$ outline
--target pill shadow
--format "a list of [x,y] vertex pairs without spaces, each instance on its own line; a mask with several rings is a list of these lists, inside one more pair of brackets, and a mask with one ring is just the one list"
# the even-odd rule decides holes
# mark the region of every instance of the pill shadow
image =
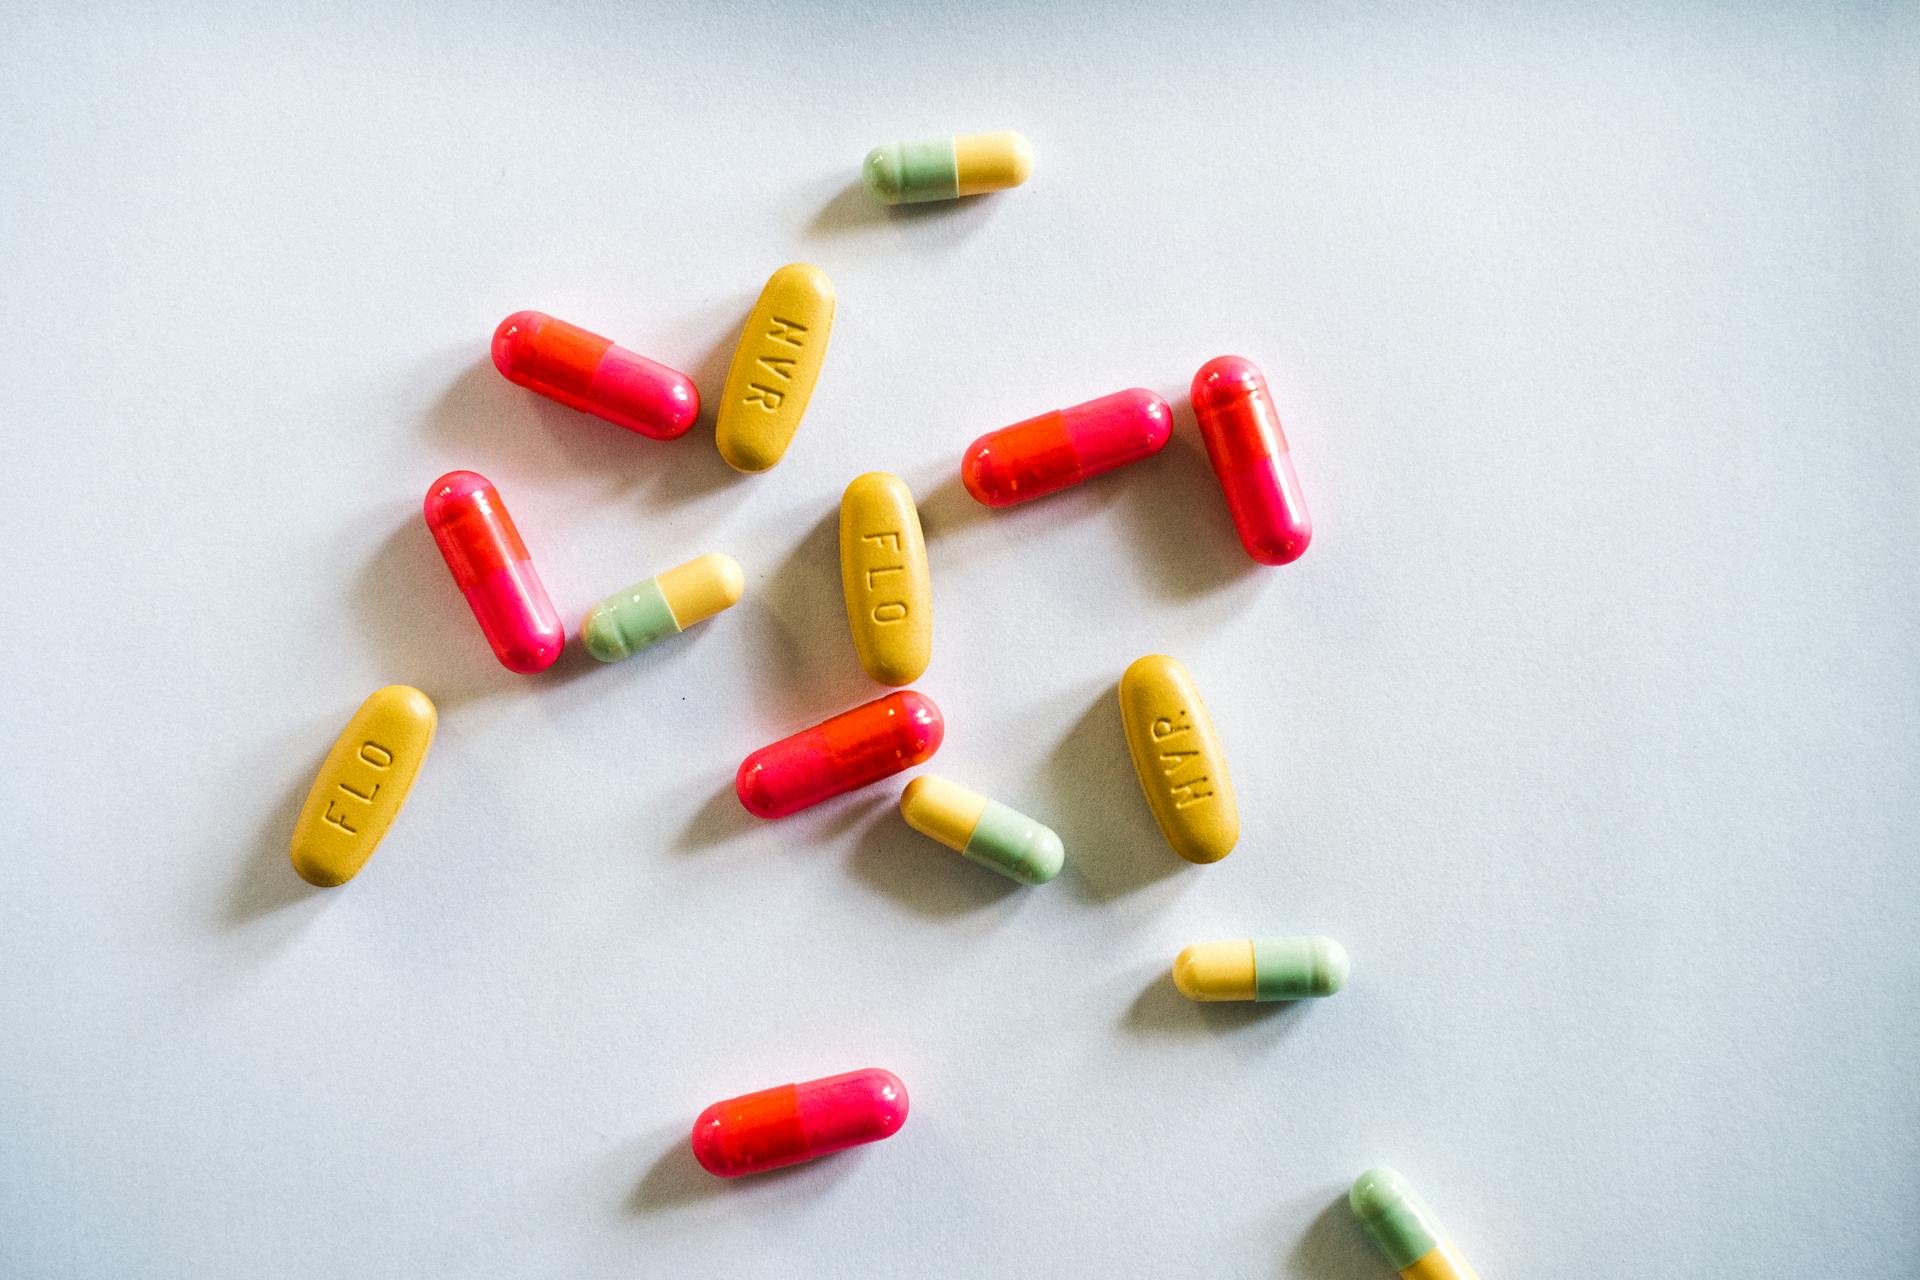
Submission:
[[1194,1002],[1180,993],[1170,973],[1173,954],[1167,955],[1165,965],[1156,969],[1129,1007],[1121,1023],[1128,1032],[1145,1037],[1188,1037],[1207,1034],[1226,1036],[1264,1036],[1279,1040],[1298,1028],[1315,1000],[1280,1002]]
[[1042,766],[1041,784],[1048,797],[1045,813],[1062,837],[1068,853],[1064,879],[1079,896],[1097,903],[1109,902],[1184,871],[1189,866],[1168,847],[1153,821],[1127,753],[1114,685],[1106,685],[1097,694]]
[[693,378],[700,394],[700,411],[694,426],[676,441],[666,442],[673,450],[669,463],[656,469],[645,494],[650,504],[679,505],[752,481],[753,477],[734,470],[720,455],[715,440],[717,413],[727,375],[752,299],[743,299],[736,319],[718,335],[686,372]]
[[978,560],[999,562],[994,582],[1002,582],[1022,561],[1018,518],[1010,522],[999,518],[1007,513],[997,512],[971,498],[956,471],[924,490],[927,496],[918,506],[927,543],[936,592],[944,574]]
[[783,736],[882,695],[860,669],[847,626],[838,562],[838,503],[820,518],[774,572],[752,583],[742,604],[761,651],[762,690],[776,736]]
[[749,813],[740,802],[731,776],[724,784],[712,793],[679,833],[672,847],[678,853],[696,853],[733,841],[765,822]]
[[674,650],[697,643],[697,632],[670,637],[618,661],[607,663],[594,658],[580,635],[576,619],[561,654],[548,669],[529,678],[557,686],[566,686],[585,681],[604,681],[610,684],[623,680],[640,679],[649,668],[673,661]]
[[1143,566],[1150,585],[1169,599],[1189,600],[1240,582],[1256,582],[1263,567],[1251,559],[1239,542],[1221,490],[1201,443],[1192,412],[1183,393],[1171,398],[1176,426],[1172,439],[1160,453],[1129,475],[1126,494],[1127,522],[1137,548],[1136,562]]
[[1025,886],[969,861],[908,827],[895,805],[890,803],[861,830],[847,866],[858,878],[923,916],[946,918],[972,913],[1017,896]]
[[[233,877],[223,921],[233,929],[299,906],[301,920],[308,919],[335,895],[333,890],[308,885],[293,869],[290,858],[290,842],[295,821],[332,742],[324,724],[317,723],[273,752],[253,776],[269,775],[292,760],[300,763],[290,774],[276,804],[264,818]],[[344,726],[353,709],[343,710],[338,722]]]
[[1121,497],[1117,477],[1102,477],[1035,500],[996,510],[979,503],[968,493],[957,472],[933,487],[919,508],[930,549],[937,587],[943,567],[990,559],[999,564],[994,581],[1006,588],[1029,590],[1050,571],[1046,551],[1051,533],[1091,521]]
[[688,1127],[675,1130],[670,1143],[638,1182],[626,1202],[629,1213],[645,1215],[729,1196],[812,1195],[822,1194],[843,1178],[860,1158],[859,1152],[841,1152],[818,1160],[736,1178],[721,1178],[706,1171],[692,1154]]
[[391,531],[362,569],[352,591],[361,634],[378,637],[386,667],[394,679],[423,689],[441,712],[503,687],[500,679],[519,679],[498,666],[464,599],[453,582],[430,533],[413,503],[395,506]]
[[952,227],[969,234],[992,215],[995,201],[989,197],[966,197],[950,200],[888,205],[876,200],[866,189],[861,178],[855,178],[837,191],[821,206],[808,227],[808,235],[831,236],[875,231],[882,228],[936,225]]
[[739,799],[732,780],[713,793],[677,836],[674,847],[680,853],[695,853],[727,843],[754,830],[780,825],[793,835],[792,844],[810,849],[837,839],[856,826],[878,801],[874,792],[856,792],[824,801],[810,809],[778,819],[763,819],[747,811]]
[[634,1186],[627,1200],[627,1210],[633,1214],[646,1214],[715,1198],[728,1193],[728,1182],[707,1172],[694,1157],[689,1139],[689,1125],[682,1125],[669,1131],[659,1139],[668,1144]]
[[929,541],[959,535],[992,519],[995,512],[973,498],[956,472],[931,489],[918,505],[925,536]]
[[1284,1274],[1308,1276],[1313,1280],[1375,1280],[1386,1272],[1385,1264],[1352,1214],[1345,1189],[1340,1189],[1299,1235],[1287,1261],[1288,1267]]
[[[604,499],[615,499],[659,469],[671,466],[676,442],[654,440],[561,404],[507,381],[494,367],[484,352],[463,370],[428,411],[425,424],[429,434],[459,460],[458,467],[479,472],[500,485],[509,511],[513,505],[513,479],[586,474],[599,480]],[[418,489],[423,495],[434,476],[421,476]]]

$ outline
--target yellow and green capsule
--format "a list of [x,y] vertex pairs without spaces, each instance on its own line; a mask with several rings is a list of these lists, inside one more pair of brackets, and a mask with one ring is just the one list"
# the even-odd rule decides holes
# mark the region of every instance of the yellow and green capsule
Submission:
[[1196,944],[1181,951],[1173,964],[1173,978],[1180,993],[1198,1002],[1241,1001],[1289,1001],[1330,996],[1343,989],[1350,970],[1349,958],[1340,944],[1330,938],[1316,936],[1248,939]]
[[1027,885],[1041,885],[1056,877],[1064,865],[1064,849],[1059,836],[1049,828],[1004,805],[935,775],[922,775],[909,783],[899,803],[902,815],[911,827],[955,850],[968,859]]
[[593,658],[609,663],[626,658],[732,606],[743,596],[744,576],[738,563],[725,554],[708,553],[598,602],[585,616],[580,629],[581,640]]
[[1378,1249],[1403,1280],[1478,1280],[1472,1268],[1455,1252],[1430,1211],[1398,1172],[1383,1167],[1367,1170],[1354,1183],[1349,1196],[1350,1207]]
[[873,149],[866,158],[862,177],[872,197],[886,204],[913,203],[947,200],[1011,188],[1024,184],[1032,171],[1033,155],[1030,143],[1018,132],[1004,131],[890,143]]

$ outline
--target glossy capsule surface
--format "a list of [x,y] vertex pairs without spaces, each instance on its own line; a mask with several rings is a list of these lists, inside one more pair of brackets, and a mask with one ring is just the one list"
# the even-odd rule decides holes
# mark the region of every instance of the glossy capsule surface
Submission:
[[538,311],[522,311],[505,318],[496,329],[491,348],[494,365],[509,381],[568,406],[646,436],[663,440],[681,436],[692,426],[699,412],[699,393],[690,377],[614,344],[610,340]]
[[1368,1170],[1355,1181],[1349,1196],[1350,1208],[1374,1243],[1403,1280],[1477,1280],[1476,1274],[1453,1248],[1430,1211],[1399,1173],[1383,1167]]
[[1033,151],[1027,139],[1017,132],[1003,131],[896,142],[876,147],[867,155],[863,168],[863,182],[870,194],[884,204],[913,203],[946,200],[1017,187],[1027,181],[1033,167]]
[[910,781],[899,802],[903,819],[914,829],[962,854],[965,858],[1027,885],[1045,884],[1057,876],[1064,865],[1064,847],[1058,835],[1048,827],[1007,806],[939,776],[925,774]]
[[751,753],[741,764],[736,774],[736,792],[744,808],[759,817],[770,819],[784,817],[838,795],[873,783],[932,758],[943,740],[944,722],[938,707],[926,696],[911,690],[888,694]]
[[431,745],[438,714],[428,695],[411,686],[395,685],[378,689],[364,701],[337,738],[319,770],[294,827],[290,848],[291,864],[304,881],[324,888],[340,885],[356,876],[384,837],[405,801]]
[[1134,388],[1020,422],[984,435],[972,443],[962,459],[962,480],[970,495],[989,507],[1004,507],[1050,494],[1125,464],[1153,455],[1167,444],[1171,431],[1171,410],[1164,399],[1149,390]]
[[1333,939],[1317,936],[1262,938],[1196,944],[1181,951],[1173,964],[1173,977],[1178,991],[1196,1002],[1245,1001],[1270,1002],[1326,997],[1341,991],[1351,970],[1346,951]]
[[687,562],[598,602],[585,616],[580,629],[581,640],[591,656],[602,662],[616,662],[709,618],[738,602],[744,592],[744,576],[737,562],[722,553],[709,553]]
[[1203,365],[1193,380],[1190,393],[1199,427],[1242,545],[1253,559],[1265,565],[1284,565],[1298,558],[1307,548],[1312,536],[1311,521],[1276,409],[1262,374],[1251,361],[1235,356],[1221,356]]
[[903,1125],[908,1113],[908,1098],[902,1082],[889,1071],[870,1068],[798,1084],[787,1084],[719,1102],[707,1107],[695,1121],[691,1141],[694,1156],[705,1170],[719,1177],[736,1177],[793,1165],[851,1147],[891,1137]]
[[428,491],[423,506],[423,515],[440,551],[498,660],[509,669],[527,675],[551,666],[564,647],[565,631],[533,566],[521,536],[493,485],[477,472],[456,471],[440,477]]

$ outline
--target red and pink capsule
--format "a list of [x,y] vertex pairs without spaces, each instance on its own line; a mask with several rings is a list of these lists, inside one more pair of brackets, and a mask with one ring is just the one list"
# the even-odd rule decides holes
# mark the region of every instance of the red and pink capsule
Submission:
[[1200,429],[1243,547],[1254,560],[1267,565],[1284,565],[1298,558],[1308,547],[1312,533],[1311,522],[1278,415],[1263,377],[1255,364],[1238,356],[1222,356],[1208,362],[1194,375],[1190,395]]
[[687,432],[700,411],[697,389],[690,377],[614,344],[609,340],[540,312],[522,311],[502,320],[492,341],[492,358],[499,372],[512,382],[567,405],[655,439],[672,439]]
[[876,782],[932,758],[944,738],[944,720],[934,701],[914,690],[891,693],[753,752],[741,763],[736,776],[736,792],[744,808],[763,819],[779,819],[844,793]]
[[1050,494],[1115,468],[1150,456],[1166,446],[1171,432],[1171,411],[1165,399],[1150,391],[1135,387],[1066,409],[1050,412],[984,435],[970,445],[962,460],[962,479],[967,490],[978,502],[991,507],[1003,507]]
[[904,1124],[908,1110],[907,1093],[898,1078],[885,1070],[871,1068],[798,1084],[788,1084],[716,1103],[706,1108],[694,1123],[691,1142],[695,1158],[708,1173],[729,1178],[780,1168],[892,1136]]
[[518,531],[492,483],[472,471],[454,471],[436,480],[423,501],[423,515],[440,551],[498,660],[509,669],[522,674],[536,673],[552,665],[562,651],[566,633],[536,571]]

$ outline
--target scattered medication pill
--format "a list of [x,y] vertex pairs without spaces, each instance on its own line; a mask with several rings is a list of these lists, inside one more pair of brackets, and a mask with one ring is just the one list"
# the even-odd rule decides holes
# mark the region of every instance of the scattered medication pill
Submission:
[[290,851],[292,865],[301,878],[316,886],[335,887],[355,877],[373,853],[405,802],[434,737],[437,710],[424,692],[406,685],[393,685],[380,688],[366,699],[340,734],[322,764],[294,826]]
[[911,827],[979,864],[1027,885],[1045,884],[1057,876],[1064,865],[1064,847],[1053,830],[1000,803],[938,776],[924,775],[909,782],[900,800],[902,816]]
[[1344,987],[1350,969],[1348,955],[1336,940],[1317,936],[1249,939],[1196,944],[1181,951],[1172,966],[1176,988],[1189,999],[1201,1002],[1236,1001],[1290,1001],[1334,995]]
[[581,640],[592,657],[604,663],[616,662],[709,618],[737,603],[744,591],[744,576],[738,563],[727,555],[710,552],[600,601],[586,615],[580,629]]
[[946,200],[1012,188],[1025,184],[1033,167],[1033,152],[1028,140],[1017,132],[1003,131],[898,142],[876,147],[868,154],[863,169],[863,181],[871,196],[885,204],[913,203]]
[[1196,374],[1189,392],[1200,429],[1243,547],[1254,560],[1267,565],[1285,565],[1306,551],[1312,535],[1311,522],[1278,415],[1263,376],[1253,363],[1237,356],[1222,356],[1206,363]]
[[1238,839],[1238,813],[1225,759],[1210,717],[1185,667],[1169,655],[1149,655],[1131,663],[1119,683],[1119,700],[1126,739],[1139,782],[1160,829],[1172,848],[1190,863],[1211,863],[1228,856]]
[[741,763],[736,776],[736,792],[744,808],[759,817],[770,819],[784,817],[841,794],[866,786],[930,759],[943,741],[944,720],[933,700],[915,691],[899,691],[865,704],[753,752]]
[[750,314],[730,366],[717,415],[716,444],[724,460],[736,470],[751,473],[765,471],[779,462],[791,443],[815,387],[828,344],[835,307],[835,290],[824,270],[798,262],[782,267],[770,277]]
[[1166,401],[1151,391],[1135,387],[1063,410],[1050,412],[984,435],[973,442],[962,459],[962,480],[969,493],[985,506],[1004,507],[1050,494],[1126,464],[1151,456],[1167,444],[1171,431],[1171,411]]
[[1388,1168],[1371,1168],[1355,1181],[1349,1196],[1350,1207],[1382,1254],[1404,1280],[1477,1280],[1476,1274],[1447,1241],[1434,1217],[1400,1174]]
[[509,381],[569,406],[654,439],[676,439],[692,426],[700,409],[697,389],[689,376],[650,360],[576,326],[536,311],[521,311],[504,319],[496,330],[491,347],[494,365]]
[[424,500],[424,517],[449,568],[501,664],[518,673],[529,674],[545,670],[560,656],[566,633],[531,562],[527,549],[494,486],[478,473],[456,470],[436,480]]
[[914,499],[906,484],[896,476],[875,471],[856,478],[845,490],[840,507],[839,550],[843,590],[854,646],[862,666],[875,681],[895,687],[910,684],[924,673],[931,657],[932,627],[930,575],[922,529]]
[[892,1136],[906,1122],[909,1101],[902,1082],[889,1071],[871,1068],[798,1084],[788,1084],[719,1102],[707,1107],[695,1121],[691,1142],[695,1158],[710,1174],[730,1178],[780,1168]]

